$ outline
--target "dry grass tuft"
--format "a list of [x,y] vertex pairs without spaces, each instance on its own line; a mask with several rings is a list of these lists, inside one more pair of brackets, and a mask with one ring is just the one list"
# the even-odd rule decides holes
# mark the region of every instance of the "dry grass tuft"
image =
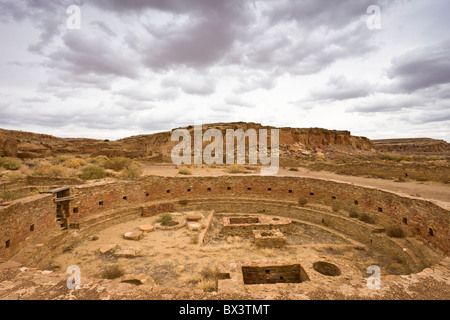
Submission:
[[363,213],[365,214],[362,214],[359,218],[360,221],[370,224],[374,224],[376,223],[375,219],[371,216],[367,214]]
[[229,166],[228,171],[230,173],[235,174],[242,173],[246,173],[247,171],[247,170],[245,166],[241,164],[233,164]]
[[299,198],[298,201],[298,205],[303,206],[305,206],[307,204],[308,200],[304,198]]
[[0,160],[0,167],[2,167],[7,170],[19,170],[22,165],[22,161],[19,159],[8,157],[1,157]]
[[386,231],[387,236],[395,238],[402,238],[405,236],[402,230],[402,229],[397,226],[391,226],[387,228]]
[[131,180],[139,178],[143,173],[142,165],[136,162],[131,162],[127,167],[122,170],[118,178]]
[[273,248],[263,248],[262,247],[261,252],[265,257],[272,257],[276,254],[275,253]]
[[105,279],[115,279],[120,277],[124,275],[125,273],[123,269],[119,266],[118,265],[114,265],[112,266],[108,266],[103,269],[101,276]]
[[106,177],[106,172],[103,168],[96,165],[90,164],[92,165],[88,165],[82,169],[82,173],[80,177],[80,178],[84,180],[88,180],[101,179]]
[[353,218],[357,218],[358,216],[358,214],[356,210],[355,209],[351,209],[353,210],[350,210],[349,215],[349,217]]
[[184,175],[192,175],[191,169],[190,171],[188,168],[183,168],[179,170],[178,173]]
[[331,207],[333,212],[338,212],[340,210],[340,206],[336,203],[333,203]]
[[61,165],[54,165],[47,161],[41,161],[37,166],[32,172],[32,175],[39,176],[44,176],[57,178],[64,177],[75,177],[78,173],[79,171],[65,167]]
[[216,280],[212,279],[204,279],[197,283],[197,288],[204,291],[205,292],[212,292],[217,291],[218,287],[218,284]]

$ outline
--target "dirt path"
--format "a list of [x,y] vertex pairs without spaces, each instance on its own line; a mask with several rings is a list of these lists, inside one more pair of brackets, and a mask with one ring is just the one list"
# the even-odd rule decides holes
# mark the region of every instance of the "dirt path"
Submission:
[[[396,182],[391,180],[354,176],[340,175],[335,173],[322,171],[311,171],[305,168],[298,167],[298,171],[292,171],[280,168],[277,176],[295,176],[322,179],[353,184],[359,186],[370,187],[396,193],[400,195],[420,198],[431,201],[450,211],[450,186],[445,184],[433,182],[420,182],[416,181]],[[148,164],[144,164],[144,175],[171,176],[179,176],[177,167],[169,164],[165,165]],[[210,166],[205,165],[201,166],[193,166],[189,167],[193,176],[216,176],[229,175],[225,166]]]

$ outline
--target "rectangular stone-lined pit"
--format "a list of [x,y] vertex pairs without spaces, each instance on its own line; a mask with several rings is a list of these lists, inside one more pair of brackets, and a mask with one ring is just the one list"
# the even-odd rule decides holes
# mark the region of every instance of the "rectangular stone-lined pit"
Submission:
[[263,266],[242,266],[242,271],[244,284],[248,285],[257,284],[264,284],[287,283],[300,283],[305,281],[309,281],[309,278],[305,271],[300,264],[291,264],[293,265]]
[[286,231],[290,225],[292,221],[285,217],[275,217],[263,215],[259,215],[255,216],[245,216],[223,217],[223,224],[222,233],[227,234],[234,235],[251,236],[253,230],[265,230],[276,229]]

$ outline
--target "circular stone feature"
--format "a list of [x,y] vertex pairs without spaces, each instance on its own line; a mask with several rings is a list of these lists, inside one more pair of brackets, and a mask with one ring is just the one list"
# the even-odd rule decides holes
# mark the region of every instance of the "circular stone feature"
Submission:
[[200,231],[202,228],[202,224],[198,222],[188,222],[187,225],[188,229],[192,231]]
[[199,221],[204,217],[200,214],[190,214],[186,217],[187,221]]
[[154,227],[150,224],[145,224],[147,225],[143,225],[139,226],[139,230],[143,232],[150,232],[154,230]]
[[141,240],[143,237],[143,232],[139,230],[133,230],[135,231],[126,232],[123,236],[125,239],[130,240],[136,240],[134,241]]
[[341,271],[340,270],[336,265],[326,262],[325,262],[319,261],[321,262],[315,262],[313,265],[314,270],[326,276],[337,276],[341,275]]

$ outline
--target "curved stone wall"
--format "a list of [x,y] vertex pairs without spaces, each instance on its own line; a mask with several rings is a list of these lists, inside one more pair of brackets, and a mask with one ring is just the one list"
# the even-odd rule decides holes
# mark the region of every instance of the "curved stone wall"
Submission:
[[[302,215],[316,221],[328,218],[331,227],[344,231],[350,235],[370,241],[368,235],[353,226],[360,221],[348,222],[348,211],[352,210],[373,215],[380,225],[396,224],[409,236],[418,236],[447,255],[450,249],[449,230],[450,212],[428,201],[406,197],[384,191],[342,183],[317,179],[292,177],[234,176],[206,177],[165,177],[149,176],[133,181],[120,181],[73,187],[70,194],[75,198],[69,202],[69,224],[76,225],[91,216],[100,215],[105,212],[119,208],[136,207],[148,202],[160,201],[168,203],[186,199],[204,199],[211,200],[224,198],[245,200],[250,199],[270,201],[275,204],[284,202],[289,206],[296,206],[299,198],[306,199],[309,204],[319,204],[329,206],[335,205],[339,210],[328,213],[326,217],[318,210],[302,208]],[[60,226],[56,221],[56,206],[53,195],[40,195],[15,201],[10,206],[0,208],[0,258],[6,260],[18,252],[24,243],[32,240],[45,230],[57,230]]]

